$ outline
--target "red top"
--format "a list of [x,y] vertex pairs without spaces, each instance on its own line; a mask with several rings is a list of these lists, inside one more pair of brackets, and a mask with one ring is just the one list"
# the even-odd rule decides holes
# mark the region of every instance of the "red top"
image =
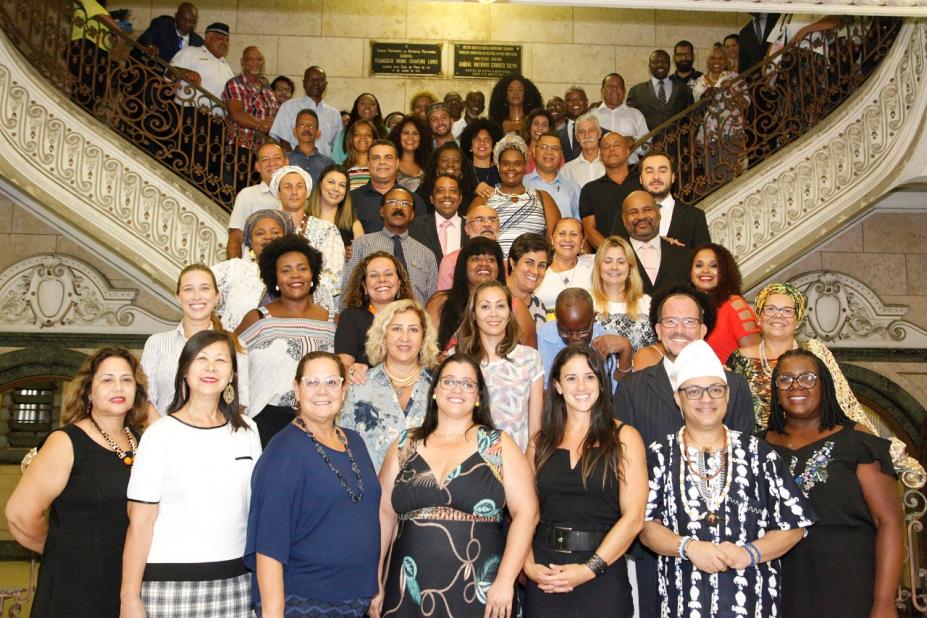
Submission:
[[760,332],[756,317],[753,310],[743,297],[734,294],[718,308],[716,325],[714,329],[708,336],[706,340],[723,364],[726,362],[731,353],[739,347],[738,341],[741,337]]

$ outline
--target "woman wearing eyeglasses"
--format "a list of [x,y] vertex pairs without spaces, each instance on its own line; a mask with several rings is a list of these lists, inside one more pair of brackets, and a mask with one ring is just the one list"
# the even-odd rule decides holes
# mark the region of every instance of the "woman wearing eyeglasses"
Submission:
[[[379,476],[383,493],[380,509],[381,537],[381,566],[387,565],[381,593],[371,604],[370,616],[452,616],[456,618],[507,618],[513,614],[515,579],[521,571],[539,515],[533,476],[526,458],[507,433],[493,428],[488,392],[477,360],[461,353],[447,358],[439,367],[428,397],[428,409],[421,427],[403,433],[390,448]],[[507,534],[503,522],[507,509],[510,519]]]
[[380,487],[364,442],[356,432],[338,427],[334,422],[346,395],[345,369],[335,354],[318,351],[307,354],[300,360],[293,384],[298,415],[272,439],[254,470],[244,563],[255,573],[253,595],[260,616],[268,618],[286,616],[365,616],[371,599],[378,592],[379,526]]
[[677,357],[670,378],[685,426],[649,446],[650,491],[641,541],[659,556],[658,581],[662,616],[686,616],[690,618],[721,616],[760,618],[809,614],[782,614],[781,557],[803,538],[805,529],[814,523],[813,511],[789,474],[785,463],[764,440],[725,428],[723,421],[727,408],[729,391],[722,365],[708,343],[700,340],[687,344]]
[[[773,283],[765,287],[756,297],[755,308],[762,337],[759,343],[742,348],[732,353],[727,363],[733,372],[741,374],[747,379],[753,398],[757,434],[764,431],[768,424],[772,391],[771,384],[772,374],[780,356],[787,351],[801,348],[810,352],[821,360],[833,377],[838,402],[845,415],[875,435],[875,429],[852,391],[835,358],[828,348],[818,339],[797,340],[796,333],[805,313],[805,298],[799,290],[789,283]],[[923,467],[905,452],[905,444],[893,436],[891,450],[896,469],[909,486],[919,486],[924,483],[925,476]]]
[[766,439],[789,465],[789,471],[813,506],[820,520],[808,531],[808,536],[783,558],[783,615],[852,618],[897,617],[894,601],[903,561],[902,513],[888,441],[865,432],[845,415],[838,402],[832,376],[821,360],[806,350],[793,350],[781,355],[771,378],[775,388]]

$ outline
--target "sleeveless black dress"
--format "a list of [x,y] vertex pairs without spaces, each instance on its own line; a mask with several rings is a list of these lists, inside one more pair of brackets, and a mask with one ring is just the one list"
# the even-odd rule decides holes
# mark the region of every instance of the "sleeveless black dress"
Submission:
[[[537,487],[540,505],[540,523],[533,542],[534,561],[541,565],[583,563],[593,556],[594,551],[557,552],[544,542],[543,524],[576,530],[607,533],[620,517],[618,480],[612,476],[607,478],[603,487],[604,466],[600,463],[592,472],[583,486],[581,463],[571,470],[569,449],[556,449],[537,475]],[[626,618],[635,615],[625,556],[622,556],[607,568],[605,573],[576,588],[570,593],[544,593],[533,580],[527,579],[525,618],[593,618],[597,617]]]
[[52,503],[49,515],[49,529],[39,572],[31,616],[55,618],[117,618],[120,611],[120,591],[123,548],[128,524],[126,492],[131,470],[110,450],[96,443],[80,427],[69,425],[58,429],[70,438],[74,453],[72,470],[65,489]]
[[485,610],[486,595],[495,578],[505,547],[505,537],[502,518],[506,504],[502,480],[502,456],[501,431],[479,427],[478,432],[478,449],[439,482],[405,431],[399,437],[400,460],[401,466],[394,485],[391,501],[399,519],[398,531],[389,554],[383,609],[383,616],[408,617],[483,618]]
[[813,616],[817,618],[868,618],[873,602],[876,546],[876,527],[856,475],[857,465],[877,462],[882,472],[890,477],[895,475],[887,440],[855,429],[851,423],[839,431],[795,450],[779,445],[771,446],[783,457],[799,488],[811,502],[819,518],[816,524],[807,529],[807,536],[782,557],[782,616]]

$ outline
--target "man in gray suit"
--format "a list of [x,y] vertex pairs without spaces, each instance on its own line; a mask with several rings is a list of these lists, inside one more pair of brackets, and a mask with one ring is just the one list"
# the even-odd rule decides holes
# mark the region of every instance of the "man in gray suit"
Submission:
[[670,61],[670,55],[665,50],[656,50],[650,55],[649,62],[650,80],[643,82],[632,87],[628,94],[626,102],[628,106],[636,108],[644,114],[648,127],[651,131],[693,103],[692,91],[684,84],[669,77]]
[[[675,286],[653,298],[650,315],[652,325],[665,350],[665,357],[661,362],[634,373],[619,382],[614,400],[614,413],[617,418],[637,429],[646,445],[677,431],[684,425],[682,414],[675,401],[669,375],[674,371],[673,363],[684,347],[693,341],[703,339],[714,326],[716,314],[705,296],[687,286]],[[632,553],[636,568],[640,617],[653,617],[659,615],[659,606],[657,586],[657,556],[639,543],[635,543]],[[745,378],[727,371],[729,391],[728,409],[723,423],[729,428],[750,436],[754,432],[755,421],[751,394]]]

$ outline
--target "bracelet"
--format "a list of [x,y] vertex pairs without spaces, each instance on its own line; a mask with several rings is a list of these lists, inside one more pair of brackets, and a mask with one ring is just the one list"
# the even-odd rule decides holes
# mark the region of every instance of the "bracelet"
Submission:
[[587,560],[584,564],[597,576],[604,574],[608,566],[605,560],[597,554],[593,554],[593,556]]
[[689,536],[687,537],[683,537],[680,542],[679,547],[678,553],[680,558],[684,560],[690,560],[687,554],[687,548],[689,543],[696,539],[693,537]]
[[620,359],[619,359],[617,360],[616,361],[616,369],[619,373],[626,374],[631,373],[633,370],[633,358],[631,364],[626,370],[620,368]]
[[751,555],[751,566],[759,565],[762,561],[762,556],[760,550],[751,542],[747,542],[744,546],[748,551]]

